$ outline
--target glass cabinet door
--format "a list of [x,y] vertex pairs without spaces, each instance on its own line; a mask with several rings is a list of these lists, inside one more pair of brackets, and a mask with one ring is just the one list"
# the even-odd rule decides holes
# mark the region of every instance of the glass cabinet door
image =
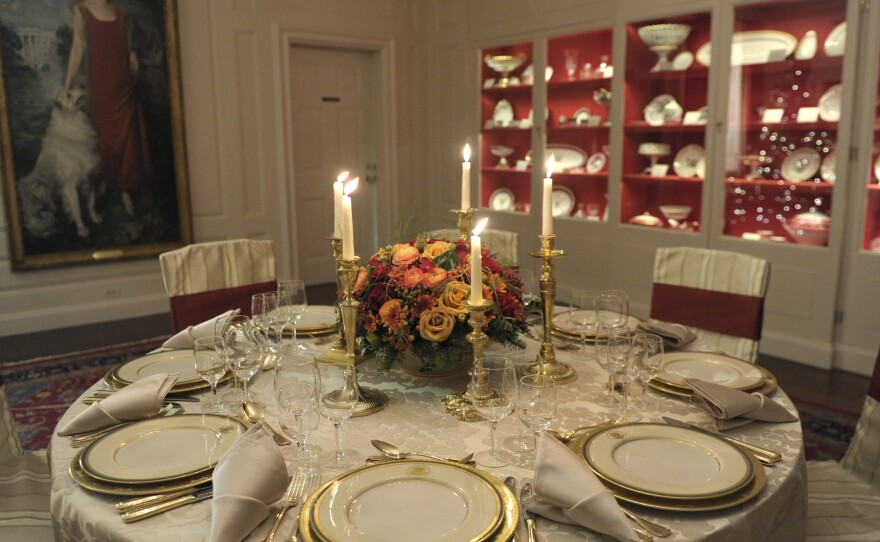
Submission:
[[551,38],[547,48],[547,147],[544,154],[546,160],[551,154],[555,157],[553,200],[553,213],[555,217],[573,217],[586,220],[602,220],[606,215],[608,184],[609,141],[609,113],[613,67],[611,58],[612,32],[610,28],[601,30]]
[[766,4],[753,4],[736,8],[731,48],[728,108],[728,132],[725,138],[725,235],[760,241],[784,242],[819,247],[827,246],[831,224],[831,212],[838,157],[835,147],[841,110],[841,82],[846,31],[846,3],[841,1],[815,0]]
[[531,180],[529,155],[531,144],[532,120],[533,55],[531,43],[522,43],[481,50],[482,76],[481,107],[482,124],[480,148],[480,197],[479,206],[497,211],[529,212],[531,204],[530,184]]
[[862,243],[862,249],[880,253],[880,183],[880,145],[880,82],[876,84],[877,91],[875,98],[875,107],[873,111],[873,140],[870,168],[866,175],[859,180],[865,183],[867,189],[865,223],[863,228]]
[[627,49],[622,183],[621,190],[621,222],[638,226],[689,231],[700,231],[703,179],[706,170],[705,139],[708,104],[708,94],[710,15],[705,13],[627,24]]

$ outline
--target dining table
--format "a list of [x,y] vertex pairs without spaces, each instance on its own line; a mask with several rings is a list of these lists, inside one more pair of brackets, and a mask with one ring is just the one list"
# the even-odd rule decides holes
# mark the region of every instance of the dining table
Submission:
[[[707,511],[662,510],[644,506],[627,504],[635,513],[673,530],[671,535],[661,540],[766,541],[778,542],[804,540],[806,517],[806,471],[801,424],[797,421],[785,423],[755,422],[729,431],[725,434],[779,451],[783,458],[772,466],[761,466],[767,483],[756,497],[732,507]],[[376,413],[352,418],[342,424],[344,446],[359,453],[362,458],[379,455],[370,440],[377,439],[391,443],[406,451],[420,451],[446,457],[461,457],[490,447],[490,422],[465,422],[448,415],[441,402],[447,395],[465,390],[468,380],[467,373],[433,378],[393,369],[383,374],[370,359],[358,365],[358,383],[383,391],[388,397],[387,407]],[[125,497],[92,492],[79,486],[68,471],[79,449],[72,447],[70,438],[54,434],[48,452],[52,475],[51,514],[57,541],[200,541],[209,539],[212,508],[211,500],[190,504],[135,523],[124,523],[114,505]],[[583,359],[576,343],[559,341],[556,351],[557,360],[570,364],[578,375],[574,381],[556,386],[558,407],[551,429],[565,430],[615,419],[621,411],[596,405],[595,400],[608,389],[608,376],[594,360]],[[710,416],[683,397],[652,390],[648,392],[660,405],[656,411],[637,413],[641,422],[661,422],[664,415],[711,428]],[[585,527],[559,523],[537,516],[537,540],[559,542],[610,539]],[[266,406],[266,422],[278,429],[277,410],[273,393],[273,371],[259,372],[250,383],[251,394]],[[511,465],[498,468],[477,467],[501,480],[512,475],[520,484],[533,479],[533,470]],[[323,419],[308,441],[327,451],[335,448],[334,427]],[[333,336],[300,337],[301,344],[318,357],[330,347]],[[520,433],[520,423],[515,413],[498,423],[499,440]],[[271,528],[278,502],[269,516],[245,540],[262,540]],[[796,416],[797,411],[782,388],[777,388],[770,397]],[[60,428],[88,406],[78,399],[59,420]],[[523,336],[527,354],[538,356],[542,343],[534,336]],[[279,531],[286,541],[292,532],[297,514],[286,515]],[[292,473],[294,469],[292,445],[279,447]],[[102,379],[84,393],[81,399],[106,386]],[[490,343],[485,353],[510,352],[503,347]],[[194,394],[203,402],[210,401],[210,388]],[[198,412],[199,403],[183,403],[187,412]],[[323,481],[341,473],[321,471]],[[171,457],[174,449],[162,450]],[[228,383],[220,391],[229,392]]]

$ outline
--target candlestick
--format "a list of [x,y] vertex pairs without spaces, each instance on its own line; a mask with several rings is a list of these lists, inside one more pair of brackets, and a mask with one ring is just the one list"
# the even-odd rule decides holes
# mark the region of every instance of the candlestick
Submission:
[[467,208],[465,209],[452,209],[451,212],[455,213],[457,217],[457,226],[459,230],[461,240],[467,240],[468,236],[471,231],[471,226],[473,215],[476,210],[475,208]]
[[483,349],[490,339],[483,330],[486,323],[485,311],[492,305],[487,301],[481,299],[475,304],[468,301],[469,318],[468,323],[472,328],[472,332],[467,335],[467,340],[472,344],[474,365],[469,375],[477,374],[478,378],[472,391],[468,385],[465,391],[448,395],[441,401],[448,414],[459,420],[469,422],[480,421],[484,419],[473,406],[472,397],[482,399],[490,397],[492,393],[485,379],[485,372],[482,367]]
[[481,241],[479,235],[488,222],[488,218],[484,218],[474,229],[471,239],[471,291],[470,302],[474,305],[479,305],[482,300],[482,268]]
[[470,149],[469,144],[465,144],[463,154],[464,160],[462,164],[461,204],[461,209],[469,209],[471,205],[470,196],[470,164],[469,160],[470,156]]
[[552,154],[547,165],[547,171],[543,186],[542,213],[542,236],[548,236],[553,235],[552,196],[552,185],[553,187],[552,175],[555,159]]
[[[329,363],[345,363],[347,351],[346,344],[341,335],[343,329],[342,322],[342,313],[340,304],[336,303],[338,334],[337,339],[328,350],[318,357],[318,361]],[[342,257],[342,238],[334,236],[330,238],[336,270],[340,265],[340,261]],[[344,288],[342,284],[341,277],[337,270],[337,300],[343,300]],[[355,365],[359,364],[364,360],[360,353],[360,347],[355,343]]]

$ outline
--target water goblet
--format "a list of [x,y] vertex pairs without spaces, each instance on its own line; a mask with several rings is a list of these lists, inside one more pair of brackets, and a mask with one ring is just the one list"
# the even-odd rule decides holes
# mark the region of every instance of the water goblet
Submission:
[[274,365],[274,360],[273,353],[270,347],[270,328],[271,324],[268,316],[275,306],[274,296],[275,292],[266,292],[251,295],[251,318],[256,331],[259,335],[261,339],[260,348],[264,363],[264,367],[268,368]]
[[218,336],[198,337],[194,342],[194,348],[193,352],[195,369],[198,375],[210,384],[212,392],[212,399],[210,404],[201,406],[201,412],[212,413],[224,413],[223,404],[217,400],[217,384],[227,371],[227,365],[223,355],[223,338]]
[[253,402],[250,395],[249,385],[250,379],[261,369],[261,357],[259,347],[260,340],[257,335],[250,318],[246,316],[238,315],[227,327],[223,335],[226,356],[231,370],[244,384],[244,402]]
[[478,464],[487,467],[500,467],[510,464],[513,460],[511,454],[500,449],[497,442],[497,425],[499,421],[507,416],[512,412],[517,390],[516,373],[512,362],[504,356],[487,356],[476,362],[472,372],[472,377],[470,388],[472,399],[472,403],[476,411],[490,422],[491,432],[491,448],[477,453],[474,458]]
[[[274,370],[273,381],[274,390],[276,399],[280,404],[282,400],[279,395],[281,389],[292,384],[305,384],[310,385],[316,389],[316,394],[320,387],[320,376],[316,358],[313,354],[292,350],[286,350],[277,359]],[[316,445],[303,442],[302,448],[307,454],[301,458],[304,460],[318,456],[322,450]]]
[[620,406],[620,400],[616,397],[614,393],[616,381],[615,376],[614,365],[609,363],[609,345],[612,335],[614,335],[615,328],[607,324],[599,322],[596,328],[595,346],[597,363],[609,374],[609,378],[607,388],[607,393],[601,393],[594,402],[598,405],[613,408]]
[[[360,461],[360,454],[343,448],[343,437],[342,424],[351,417],[357,406],[358,399],[357,378],[353,373],[357,369],[346,364],[322,363],[319,367],[320,385],[317,404],[319,414],[330,421],[334,426],[336,450],[322,455],[322,466],[332,470],[345,470],[354,466]],[[350,382],[350,387],[346,388],[346,382]]]
[[296,279],[279,281],[276,294],[277,302],[277,310],[283,311],[287,317],[287,322],[292,325],[293,331],[293,348],[300,350],[306,350],[305,346],[298,343],[297,332],[297,322],[306,311],[307,307],[307,299],[304,281]]
[[639,345],[645,349],[646,354],[638,359],[640,363],[638,379],[642,385],[641,394],[632,400],[632,406],[633,410],[644,412],[656,411],[659,407],[659,403],[648,396],[648,384],[659,372],[662,368],[662,364],[664,352],[663,340],[659,335],[645,333],[637,335],[634,341],[638,341]]
[[571,296],[569,308],[569,319],[573,328],[579,332],[581,343],[580,357],[583,359],[591,359],[592,357],[587,349],[587,335],[594,330],[598,318],[597,314],[599,294],[597,292],[589,290],[575,290]]
[[629,313],[628,297],[626,293],[620,290],[604,290],[599,293],[599,297],[597,303],[598,321],[613,327],[626,326],[628,321]]
[[525,456],[520,466],[527,468],[535,468],[537,442],[542,432],[550,426],[556,413],[557,407],[556,389],[554,379],[545,375],[533,374],[522,376],[519,381],[519,385],[517,394],[516,407],[520,420],[533,432],[536,445],[535,451]]
[[292,380],[285,383],[276,382],[275,392],[279,407],[278,414],[278,422],[283,432],[296,443],[296,451],[294,455],[298,471],[306,473],[315,472],[315,469],[310,460],[310,455],[307,449],[307,440],[310,434],[317,428],[320,417],[317,406],[317,399],[318,391],[314,382]]
[[[222,349],[223,357],[227,365],[227,369],[232,372],[233,388],[232,392],[224,395],[223,402],[223,407],[226,412],[233,414],[239,414],[241,411],[241,406],[245,399],[244,390],[239,378],[232,368],[224,342]],[[241,314],[235,314],[218,319],[215,323],[215,335],[225,337],[227,330],[231,327],[245,325],[249,325],[249,316]]]

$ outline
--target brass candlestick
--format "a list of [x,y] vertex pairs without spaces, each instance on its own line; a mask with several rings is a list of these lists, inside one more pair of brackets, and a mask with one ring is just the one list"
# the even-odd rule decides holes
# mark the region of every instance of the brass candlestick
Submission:
[[357,373],[355,367],[355,346],[357,309],[360,303],[352,298],[352,290],[358,275],[357,257],[350,259],[340,258],[337,273],[339,284],[343,287],[344,296],[343,301],[339,303],[345,337],[347,371],[345,371],[346,381],[342,389],[334,394],[338,397],[350,397],[356,395],[358,398],[358,402],[353,417],[363,416],[380,411],[387,405],[388,398],[384,393],[376,389],[359,386],[356,381]]
[[465,391],[445,396],[442,402],[448,414],[462,421],[480,421],[484,419],[473,407],[472,398],[484,399],[491,397],[491,392],[488,388],[485,378],[485,372],[482,367],[483,349],[490,339],[483,330],[486,322],[485,312],[491,304],[482,299],[480,304],[475,305],[468,301],[469,316],[468,323],[472,328],[472,332],[467,335],[467,340],[472,344],[474,365],[469,375],[478,374],[478,379],[472,391],[469,385]]
[[469,208],[465,209],[453,209],[450,211],[457,214],[457,226],[460,232],[460,240],[467,240],[472,228],[471,225],[473,216],[477,209],[473,208]]
[[[340,334],[337,339],[330,348],[325,353],[318,357],[318,361],[332,363],[345,363],[347,351],[345,342]],[[340,267],[340,262],[342,258],[342,241],[341,237],[331,236],[330,238],[337,269]],[[341,297],[344,290],[341,280],[341,277],[337,270],[337,297]],[[355,365],[360,364],[363,360],[356,344],[355,355]],[[341,304],[337,309],[339,321],[341,322]]]
[[540,291],[543,304],[543,323],[544,335],[540,354],[538,358],[538,363],[526,369],[529,373],[545,375],[553,379],[554,383],[561,384],[570,382],[576,379],[577,375],[572,367],[555,359],[555,350],[552,340],[552,324],[556,286],[556,281],[553,271],[553,259],[565,256],[565,251],[554,248],[555,235],[543,235],[539,237],[541,241],[541,249],[530,252],[530,256],[542,259],[540,279]]

